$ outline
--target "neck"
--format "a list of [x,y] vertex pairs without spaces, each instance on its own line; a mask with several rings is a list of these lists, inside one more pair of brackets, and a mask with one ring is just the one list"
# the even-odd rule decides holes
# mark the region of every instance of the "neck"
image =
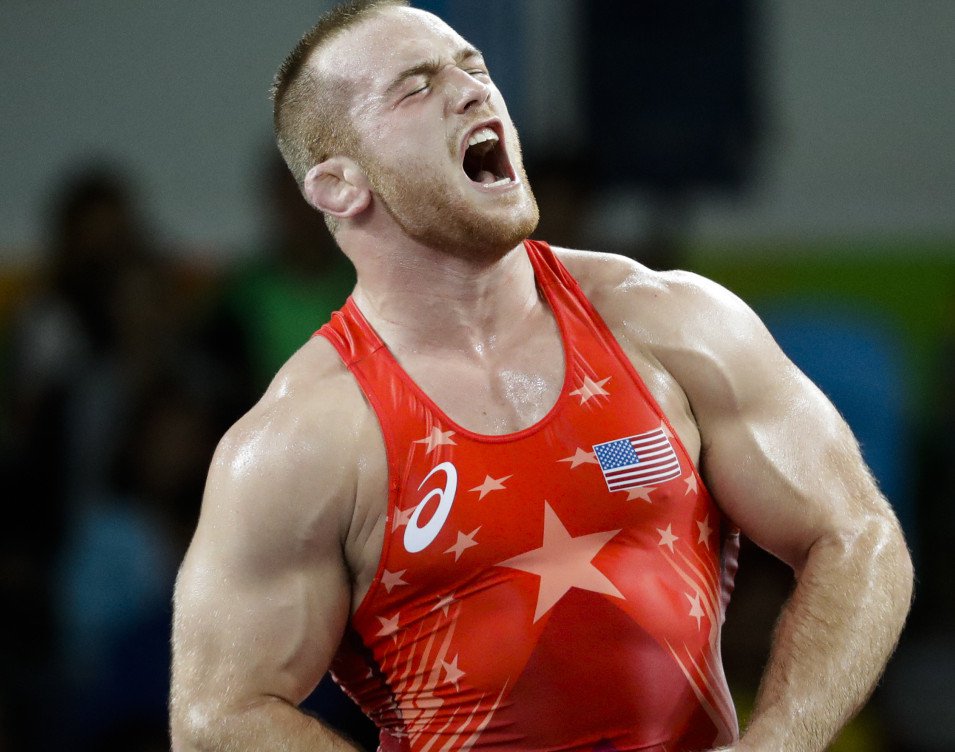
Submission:
[[480,353],[493,347],[497,339],[531,314],[540,304],[532,267],[522,243],[501,256],[487,259],[465,259],[415,244],[402,243],[395,245],[380,244],[353,257],[359,277],[354,296],[362,312],[391,349],[470,352]]

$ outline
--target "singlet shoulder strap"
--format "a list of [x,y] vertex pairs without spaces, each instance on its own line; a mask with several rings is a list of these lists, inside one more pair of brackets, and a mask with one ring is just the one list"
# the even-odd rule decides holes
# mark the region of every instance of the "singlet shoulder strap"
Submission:
[[538,285],[545,293],[556,313],[564,312],[574,316],[599,335],[618,356],[622,356],[608,327],[579,284],[558,257],[550,245],[543,241],[527,240],[525,246],[534,270]]
[[323,336],[335,347],[346,366],[351,367],[386,346],[361,313],[350,295],[342,308],[334,313],[329,321],[312,336]]
[[583,293],[578,284],[568,271],[564,265],[557,257],[554,251],[547,242],[527,239],[525,243],[526,251],[534,269],[538,285],[544,287],[556,285],[565,288],[569,288],[579,295]]

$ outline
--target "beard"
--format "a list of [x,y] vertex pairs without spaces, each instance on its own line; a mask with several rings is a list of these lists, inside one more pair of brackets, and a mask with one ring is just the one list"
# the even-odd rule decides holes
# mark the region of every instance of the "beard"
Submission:
[[516,170],[524,190],[506,194],[494,209],[482,209],[462,195],[458,184],[450,185],[445,181],[429,177],[427,170],[386,166],[371,157],[359,161],[373,187],[375,196],[406,235],[428,247],[468,260],[494,261],[502,257],[529,236],[538,224],[539,210],[520,160],[520,150],[515,140]]

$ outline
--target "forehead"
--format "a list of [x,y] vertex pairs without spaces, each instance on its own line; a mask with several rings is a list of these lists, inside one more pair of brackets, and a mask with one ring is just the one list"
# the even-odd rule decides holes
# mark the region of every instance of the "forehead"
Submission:
[[356,88],[357,92],[380,93],[396,75],[408,67],[427,60],[449,57],[468,45],[461,36],[437,16],[419,9],[404,7],[390,7],[381,10],[335,37],[316,56],[314,64],[322,74],[344,79]]

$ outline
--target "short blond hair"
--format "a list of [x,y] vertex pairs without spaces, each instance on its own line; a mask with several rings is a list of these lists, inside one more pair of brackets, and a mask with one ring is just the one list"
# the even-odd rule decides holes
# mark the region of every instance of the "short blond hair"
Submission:
[[324,80],[308,63],[313,54],[334,37],[380,9],[388,7],[408,7],[408,0],[348,0],[324,14],[313,27],[306,32],[283,62],[275,77],[271,91],[273,104],[273,125],[279,149],[300,188],[309,169],[336,153],[348,153],[354,149],[354,138],[347,110],[348,92],[340,81]]

